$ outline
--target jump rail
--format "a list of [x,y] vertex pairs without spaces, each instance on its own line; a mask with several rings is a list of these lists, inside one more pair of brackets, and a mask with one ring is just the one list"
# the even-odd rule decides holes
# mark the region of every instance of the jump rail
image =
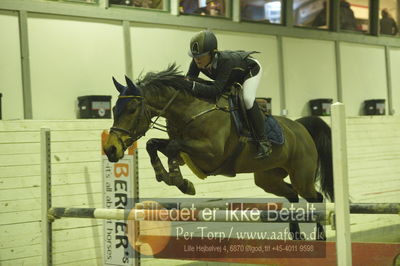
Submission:
[[309,223],[324,222],[329,220],[329,213],[322,211],[305,212],[301,211],[293,211],[287,212],[260,210],[243,211],[219,210],[211,211],[206,209],[192,212],[188,211],[172,210],[157,210],[135,209],[128,210],[120,209],[88,208],[50,208],[49,213],[50,219],[66,217],[83,218],[106,219],[141,221],[156,221],[203,222],[247,222],[270,223],[279,223],[294,222]]
[[[240,210],[245,209],[272,210],[280,210],[283,208],[292,208],[301,209],[313,207],[318,211],[332,212],[334,209],[335,203],[262,203],[244,203],[234,202],[228,204],[229,210],[239,209]],[[350,203],[350,214],[400,214],[400,203]],[[163,208],[168,209],[177,209],[190,208],[193,206],[198,210],[207,208],[224,210],[228,208],[226,202],[218,202],[211,200],[210,201],[198,202],[193,203],[189,202],[160,202]]]
[[[48,215],[51,220],[63,218],[87,218],[117,220],[136,220],[141,221],[146,220],[151,221],[155,220],[160,221],[186,221],[223,222],[258,222],[271,223],[294,222],[310,223],[321,222],[325,222],[325,224],[330,224],[329,218],[333,212],[333,203],[323,204],[319,203],[314,205],[316,211],[303,211],[298,209],[305,206],[297,203],[292,205],[297,211],[282,211],[282,207],[276,210],[250,209],[252,210],[213,210],[213,208],[220,208],[212,205],[203,204],[193,212],[181,211],[184,209],[189,210],[189,205],[185,206],[178,203],[167,203],[168,208],[159,210],[151,209],[116,209],[94,208],[76,208],[54,207],[49,209]],[[355,214],[400,214],[400,203],[365,203],[361,204],[350,204],[350,213]]]

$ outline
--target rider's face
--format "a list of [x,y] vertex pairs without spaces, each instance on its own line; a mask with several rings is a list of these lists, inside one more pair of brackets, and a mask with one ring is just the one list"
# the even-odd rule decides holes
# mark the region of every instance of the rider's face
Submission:
[[210,62],[211,60],[211,55],[210,53],[206,53],[208,54],[199,57],[195,57],[194,60],[198,68],[204,69]]

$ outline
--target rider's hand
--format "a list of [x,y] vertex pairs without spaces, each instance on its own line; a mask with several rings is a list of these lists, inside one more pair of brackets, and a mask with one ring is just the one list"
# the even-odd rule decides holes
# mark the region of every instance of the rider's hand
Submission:
[[185,87],[185,90],[194,95],[195,95],[195,86],[196,82],[191,80],[189,79],[191,78],[185,77],[185,82],[186,80],[185,84],[186,82],[184,89]]

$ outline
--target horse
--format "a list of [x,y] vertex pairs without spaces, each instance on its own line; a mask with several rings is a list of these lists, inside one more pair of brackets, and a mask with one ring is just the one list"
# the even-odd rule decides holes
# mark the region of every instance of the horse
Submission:
[[[150,139],[146,145],[157,180],[179,188],[184,194],[195,195],[194,185],[182,176],[179,167],[186,162],[198,177],[204,177],[215,174],[230,176],[240,173],[254,173],[254,184],[267,192],[285,198],[290,202],[299,202],[299,196],[310,202],[323,202],[323,195],[315,189],[315,184],[319,179],[321,190],[326,197],[333,201],[333,176],[331,146],[331,129],[321,118],[315,116],[303,117],[294,121],[282,116],[274,116],[282,129],[285,141],[282,145],[273,145],[272,153],[265,159],[253,159],[256,152],[256,145],[252,142],[243,142],[236,129],[229,110],[226,97],[221,97],[215,102],[194,97],[190,91],[191,83],[181,73],[176,65],[172,64],[166,70],[158,72],[150,72],[137,80],[136,84],[126,77],[126,87],[113,78],[114,84],[120,94],[113,110],[113,124],[103,148],[110,162],[116,162],[123,157],[125,150],[155,125],[158,118],[163,117],[167,122],[166,130],[170,139]],[[291,222],[288,226],[294,239],[303,239],[298,223]],[[317,240],[326,240],[323,227],[317,222]],[[169,172],[165,169],[158,155],[158,150],[168,158]],[[290,184],[283,180],[289,174]],[[198,82],[210,82],[197,79]]]

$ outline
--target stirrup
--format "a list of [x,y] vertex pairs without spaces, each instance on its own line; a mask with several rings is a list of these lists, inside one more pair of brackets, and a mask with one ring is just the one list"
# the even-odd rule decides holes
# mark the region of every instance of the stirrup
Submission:
[[263,159],[268,157],[272,152],[272,146],[270,142],[268,141],[260,141],[259,143],[258,141],[257,152],[257,153],[254,158],[257,159]]

